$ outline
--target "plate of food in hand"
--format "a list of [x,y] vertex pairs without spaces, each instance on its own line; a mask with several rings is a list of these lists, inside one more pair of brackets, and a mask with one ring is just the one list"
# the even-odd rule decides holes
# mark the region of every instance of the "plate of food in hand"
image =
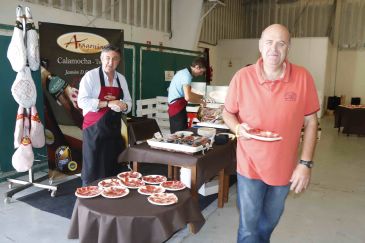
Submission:
[[254,139],[262,141],[277,141],[282,139],[282,137],[277,133],[270,131],[260,129],[256,128],[252,128],[246,131],[248,135],[248,136]]
[[101,193],[102,196],[106,198],[120,198],[125,196],[129,194],[129,189],[124,186],[112,186],[110,187],[104,188],[102,192]]
[[151,195],[147,198],[150,203],[155,205],[159,205],[163,206],[170,205],[174,204],[178,202],[178,199],[176,195],[172,193],[156,193]]

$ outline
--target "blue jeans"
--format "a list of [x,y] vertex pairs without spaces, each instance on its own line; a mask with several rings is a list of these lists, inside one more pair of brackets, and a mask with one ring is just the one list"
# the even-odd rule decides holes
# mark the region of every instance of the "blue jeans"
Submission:
[[260,180],[252,179],[242,176],[237,173],[237,186],[238,196],[237,201],[240,214],[239,221],[239,225],[237,243],[266,243],[270,242],[271,234],[278,223],[284,209],[285,200],[289,192],[289,185],[285,186],[271,186],[266,184]]

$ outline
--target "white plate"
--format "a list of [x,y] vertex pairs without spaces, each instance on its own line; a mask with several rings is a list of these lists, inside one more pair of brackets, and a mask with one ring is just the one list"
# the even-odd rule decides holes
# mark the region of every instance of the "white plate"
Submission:
[[[158,193],[150,195],[147,199],[150,203],[156,205],[165,206],[174,204],[178,202],[178,199],[176,195],[172,193]],[[166,202],[157,202],[153,199],[155,198],[159,198],[161,196],[166,196],[167,194],[168,196],[171,200],[170,200]]]
[[[102,196],[106,198],[119,198],[124,197],[129,194],[129,189],[124,186],[112,186],[110,187],[104,188],[102,192],[101,193]],[[116,195],[111,195],[109,194],[108,196],[107,192],[110,191],[117,190],[121,190],[122,188],[124,192],[122,194]]]
[[264,141],[275,141],[282,140],[282,137],[276,137],[272,138],[268,137],[265,137],[254,135],[249,134],[250,137],[257,140]]
[[[186,186],[183,182],[179,181],[167,181],[162,183],[159,185],[167,190],[173,191],[177,191],[182,190],[186,188]],[[181,186],[178,188],[172,188],[166,185],[167,184],[172,184],[170,183],[174,184],[178,184]]]
[[[126,177],[133,178],[139,178],[143,175],[141,173],[133,171],[127,171],[125,172],[120,173],[116,176],[120,179],[122,179]],[[133,174],[133,176],[130,175]]]
[[[148,176],[143,176],[142,179],[142,181],[146,182],[144,183],[153,184],[159,184],[168,180],[167,179],[165,176],[161,175],[146,175]],[[154,178],[159,178],[160,176],[160,181],[156,182],[150,181],[147,179],[151,178],[156,179]]]
[[189,131],[178,131],[174,133],[175,135],[180,136],[185,136],[183,137],[187,136],[190,136],[194,134],[193,132]]
[[131,189],[137,189],[142,186],[146,184],[140,179],[136,178],[129,178],[128,179],[129,181],[136,182],[138,181],[140,185],[138,186],[133,186],[126,184],[125,184],[124,180],[128,178],[126,178],[120,180],[122,181],[122,182],[124,186],[125,186]]
[[107,179],[103,180],[98,183],[98,186],[104,188],[114,186],[121,186],[123,185],[121,181],[119,180],[121,179],[112,178],[111,179]]
[[231,133],[227,133],[223,132],[224,133],[217,133],[216,136],[221,135],[228,135],[228,137],[232,140],[233,140],[235,139],[235,135]]
[[247,132],[248,136],[254,139],[262,141],[277,141],[282,139],[283,138],[276,133],[270,131],[266,131],[265,132],[264,130],[260,132],[264,132],[269,134],[273,134],[278,135],[274,137],[262,136],[258,135],[249,133],[250,132]]
[[[143,195],[151,195],[155,193],[160,193],[165,192],[166,189],[160,186],[154,185],[146,185],[138,188],[138,192]],[[153,193],[141,191],[147,187],[152,187],[155,189],[153,190],[157,190],[159,191],[151,192]]]
[[87,190],[92,188],[94,192],[95,189],[95,193],[91,195],[84,195],[77,192],[77,190],[75,191],[75,195],[80,198],[92,198],[96,197],[100,195],[102,191],[102,189],[97,186],[88,186],[79,188],[76,189],[83,190]]

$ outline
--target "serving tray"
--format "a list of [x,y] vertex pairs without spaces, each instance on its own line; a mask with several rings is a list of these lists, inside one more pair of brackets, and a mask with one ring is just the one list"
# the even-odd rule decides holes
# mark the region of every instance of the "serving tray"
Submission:
[[166,142],[161,142],[154,138],[150,139],[148,139],[147,142],[152,148],[165,150],[170,151],[180,152],[187,153],[191,154],[199,152],[209,148],[211,146],[208,144],[204,146],[203,145],[197,146],[192,146],[183,144],[179,144]]

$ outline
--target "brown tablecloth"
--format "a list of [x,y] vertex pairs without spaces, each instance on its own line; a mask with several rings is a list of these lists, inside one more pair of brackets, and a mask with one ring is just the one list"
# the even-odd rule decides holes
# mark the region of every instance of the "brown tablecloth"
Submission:
[[187,189],[175,193],[178,198],[178,204],[167,206],[159,206],[151,204],[147,200],[147,196],[139,194],[136,189],[130,189],[130,194],[123,198],[115,199],[108,199],[101,196],[90,199],[77,199],[71,220],[71,224],[68,235],[68,239],[79,239],[81,243],[91,243],[95,242],[102,243],[111,243],[115,242],[122,243],[142,243],[140,242],[159,243],[165,241],[177,231],[185,227],[188,223],[192,224],[197,233],[203,225],[205,220],[200,211],[198,204],[192,199],[190,191]]
[[236,148],[236,141],[234,140],[222,145],[213,145],[213,148],[205,152],[205,154],[200,153],[196,154],[187,154],[179,152],[174,152],[155,149],[151,148],[147,143],[143,143],[129,147],[122,152],[118,159],[118,162],[134,161],[152,163],[169,164],[178,166],[187,167],[196,166],[197,170],[197,188],[199,188],[207,181],[216,175],[222,169],[226,169],[229,171],[235,171],[236,159],[235,146]]
[[365,133],[365,108],[350,108],[343,106],[338,106],[335,111],[335,128],[339,128],[339,130],[342,126],[343,128],[342,132],[348,134],[360,134],[364,135]]
[[154,133],[159,132],[160,132],[160,129],[155,119],[142,117],[131,117],[131,118],[127,120],[128,134],[128,143],[131,145],[135,144],[138,141],[143,141],[153,137]]

